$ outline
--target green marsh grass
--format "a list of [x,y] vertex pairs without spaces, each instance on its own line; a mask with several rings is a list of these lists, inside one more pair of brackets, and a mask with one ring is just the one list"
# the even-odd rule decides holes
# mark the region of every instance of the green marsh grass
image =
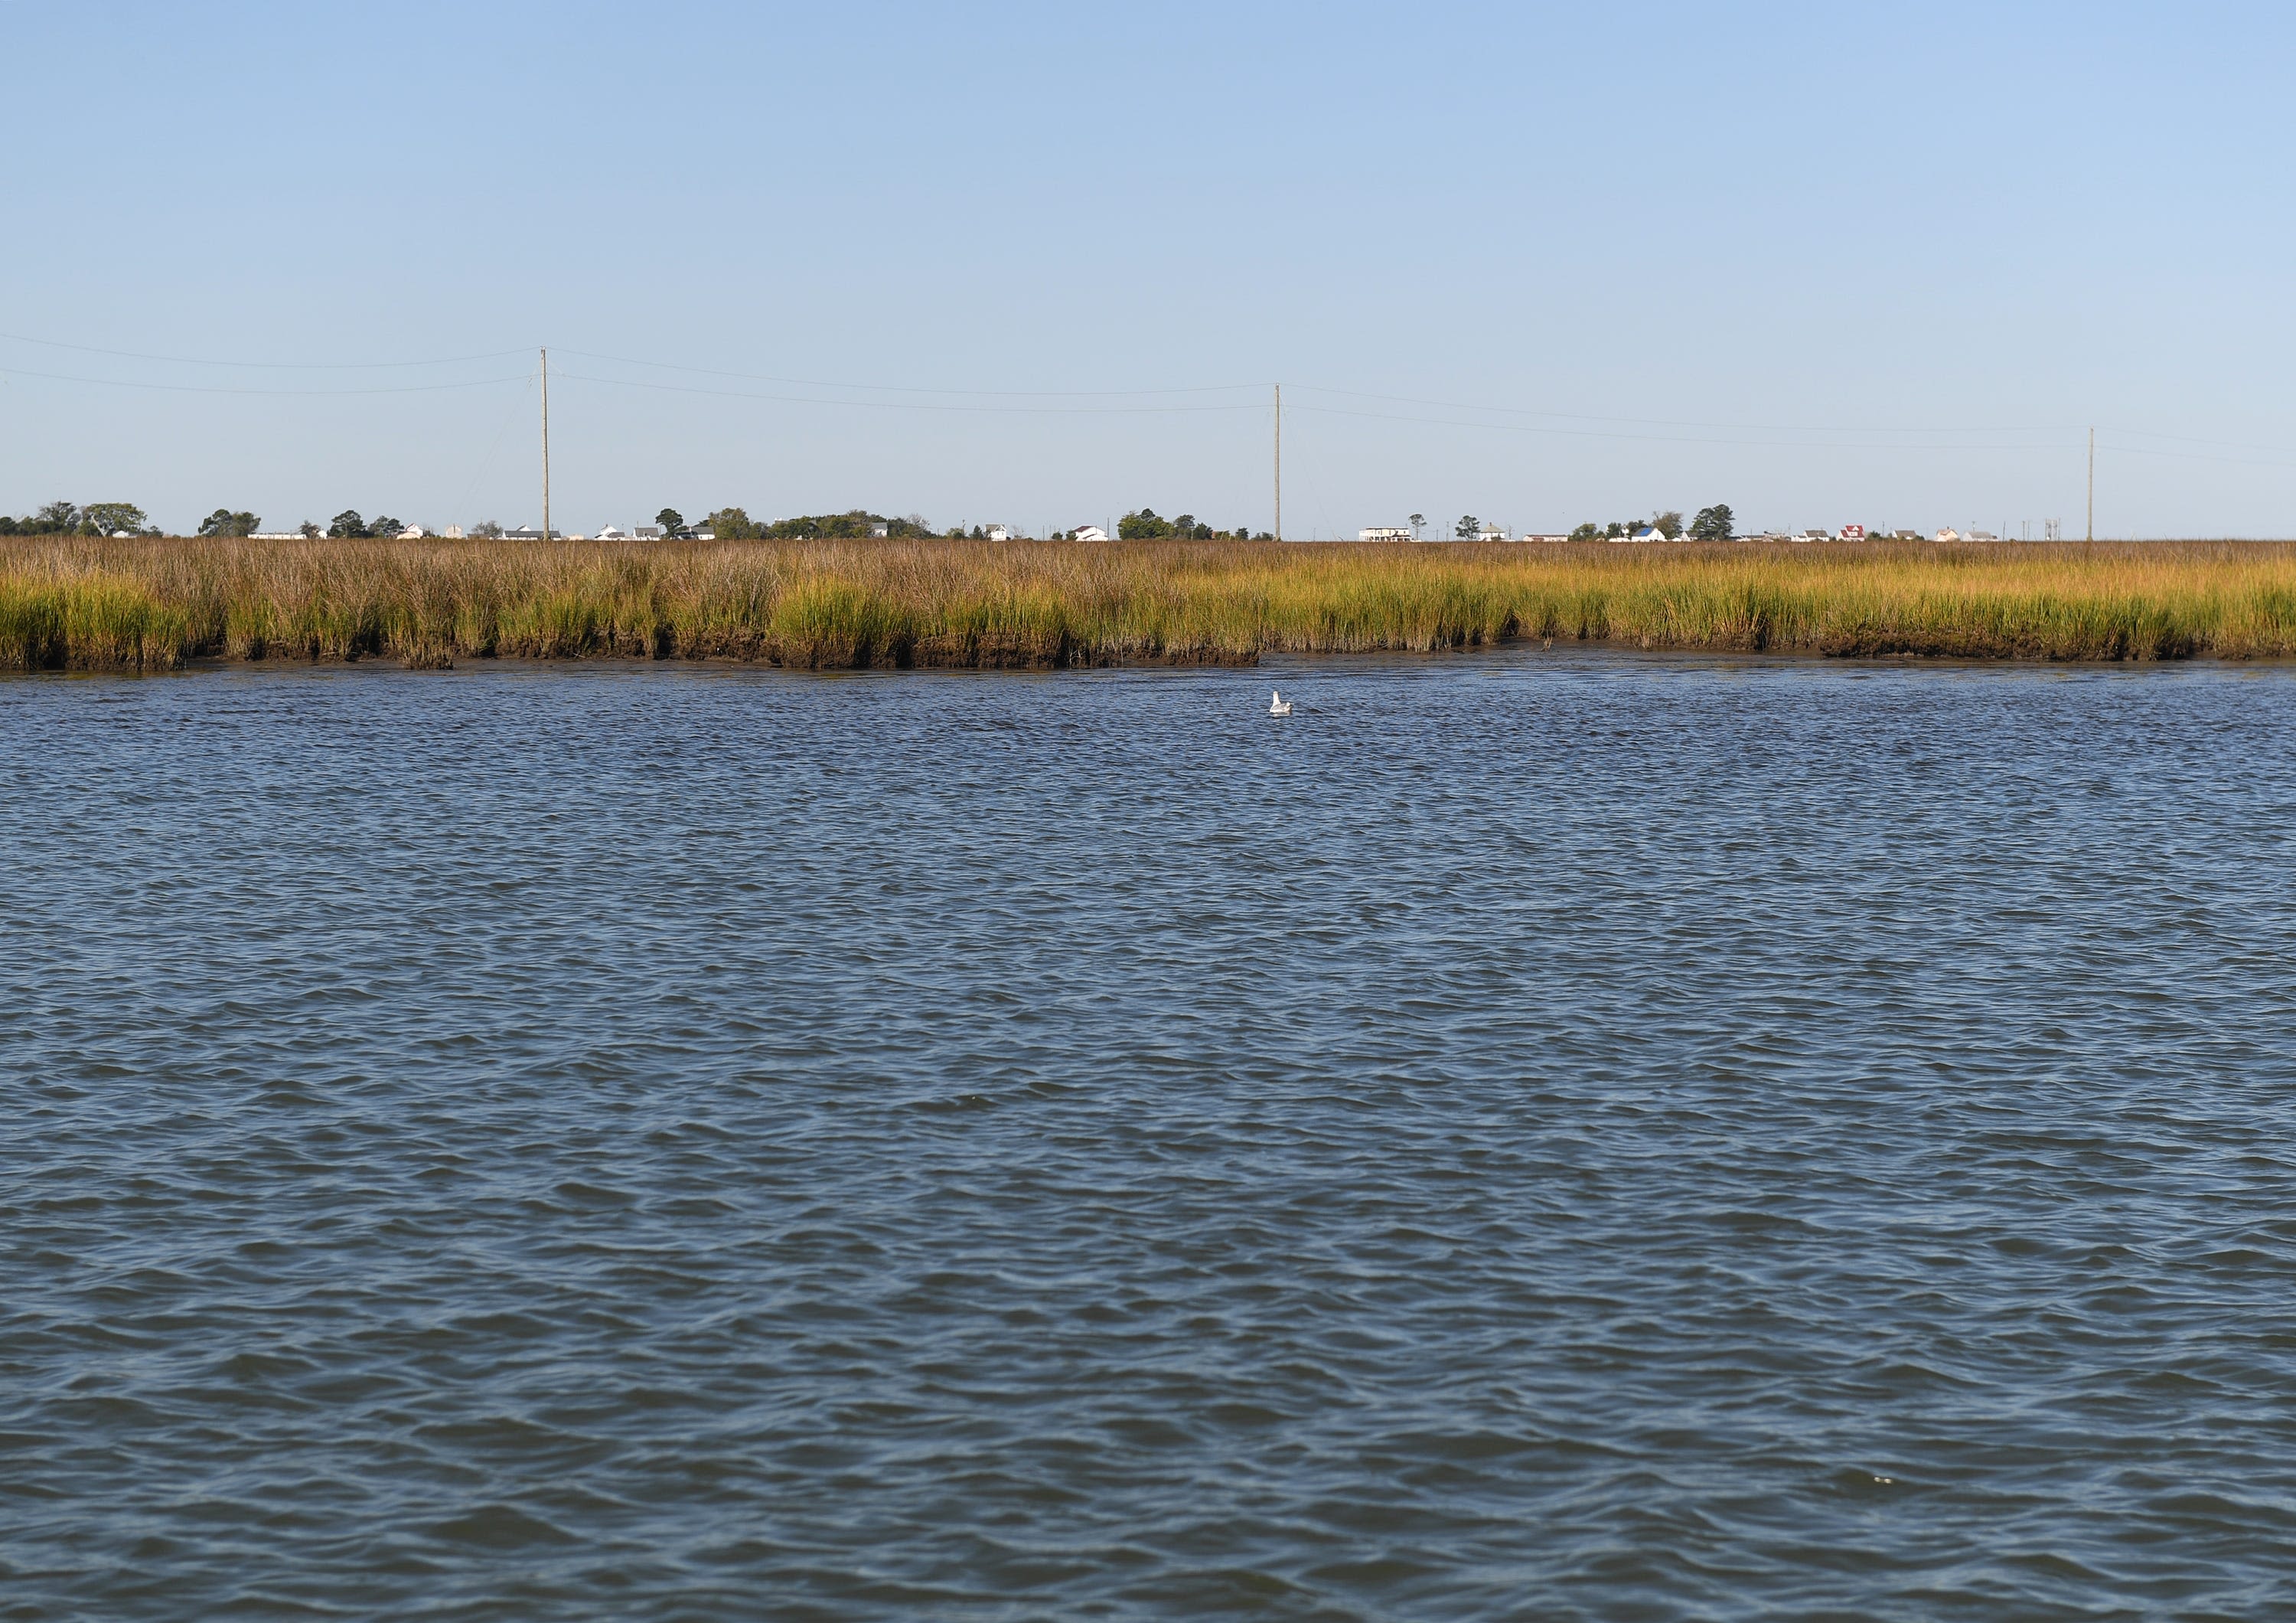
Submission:
[[2067,660],[2276,657],[2296,654],[2296,544],[2249,542],[2061,544],[1274,544],[896,541],[668,543],[12,538],[0,541],[0,669],[164,670],[195,660],[335,662],[376,657],[426,667],[493,657],[740,660],[810,668],[918,665],[1034,667],[1142,662],[1250,663],[1263,654],[1452,650],[1527,638],[1664,649]]

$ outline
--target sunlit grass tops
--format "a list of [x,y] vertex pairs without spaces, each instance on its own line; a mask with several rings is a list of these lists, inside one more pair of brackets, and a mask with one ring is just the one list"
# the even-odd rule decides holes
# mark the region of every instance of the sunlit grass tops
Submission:
[[1243,662],[1263,654],[1452,649],[1524,638],[1660,648],[2063,659],[2282,656],[2296,651],[2296,545],[2276,543],[1463,545],[979,542],[939,540],[705,543],[15,538],[0,541],[0,668],[155,669],[198,659],[338,661],[374,655],[426,666],[489,656],[735,659],[810,667],[883,665],[1037,666],[1135,661]]

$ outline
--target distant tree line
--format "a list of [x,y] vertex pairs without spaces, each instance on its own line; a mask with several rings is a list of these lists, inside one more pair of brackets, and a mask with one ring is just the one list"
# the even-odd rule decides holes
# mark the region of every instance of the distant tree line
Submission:
[[102,502],[81,505],[64,500],[48,503],[35,513],[20,519],[0,515],[0,535],[50,535],[106,536],[123,531],[137,535],[160,533],[139,507],[125,502]]
[[[1187,513],[1168,520],[1156,514],[1152,508],[1144,507],[1135,512],[1127,512],[1118,523],[1119,540],[1225,540],[1253,539],[1248,523],[1231,530],[1218,529]],[[1259,539],[1273,540],[1272,534],[1263,531]]]
[[196,534],[204,537],[231,537],[244,538],[256,532],[260,527],[260,519],[254,513],[218,507],[198,525]]
[[876,534],[880,526],[890,538],[922,538],[935,534],[921,516],[890,517],[858,508],[838,514],[808,515],[764,522],[753,520],[741,507],[725,507],[691,525],[676,509],[666,507],[656,514],[655,522],[670,539],[689,539],[704,532],[722,540],[867,539]]
[[1583,523],[1570,531],[1571,540],[1621,540],[1645,527],[1655,530],[1667,540],[1685,538],[1695,540],[1726,540],[1734,538],[1734,516],[1727,504],[1701,508],[1686,526],[1679,511],[1669,510],[1654,513],[1648,521],[1613,521],[1604,524]]
[[[355,510],[345,510],[335,516],[325,530],[325,536],[332,539],[394,538],[408,526],[398,518],[381,515],[372,521],[366,521]],[[308,533],[311,527],[307,525],[304,532]]]

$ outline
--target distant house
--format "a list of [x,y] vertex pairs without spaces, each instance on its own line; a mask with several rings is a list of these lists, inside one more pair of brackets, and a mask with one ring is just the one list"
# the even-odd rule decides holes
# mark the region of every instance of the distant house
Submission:
[[1525,543],[1567,543],[1570,539],[1567,533],[1530,533],[1527,532],[1519,539]]
[[1853,523],[1843,525],[1838,532],[1838,539],[1844,541],[1861,541],[1866,539],[1867,532],[1865,525]]
[[504,531],[500,539],[506,540],[543,540],[542,531],[529,526],[521,526],[518,528]]
[[1797,539],[1807,541],[1831,541],[1833,538],[1833,533],[1817,528],[1803,531]]
[[1416,539],[1409,528],[1388,526],[1363,528],[1359,531],[1358,540],[1365,542],[1408,542]]
[[886,522],[875,522],[871,524],[870,533],[873,538],[879,539],[888,538],[890,534],[890,523]]
[[1512,539],[1505,528],[1485,522],[1478,531],[1475,540],[1483,542],[1504,542]]
[[1958,532],[1948,526],[1937,531],[1932,539],[1938,543],[1951,543],[1959,541],[1964,539]]
[[460,525],[450,525],[440,532],[443,539],[461,540],[465,538],[465,533]]
[[1012,539],[1006,527],[1001,524],[988,526],[986,534],[986,539],[991,541],[1004,541]]
[[396,540],[427,539],[430,532],[419,524],[405,526],[396,533]]
[[664,539],[665,533],[663,527],[657,525],[640,525],[634,528],[633,535],[635,539],[642,540],[659,540]]
[[633,539],[629,532],[625,531],[611,524],[607,524],[598,531],[596,538],[601,540],[618,540]]
[[1991,531],[1973,531],[1967,534],[1964,539],[1975,542],[1996,542],[2000,539]]
[[1086,525],[1070,532],[1070,539],[1078,541],[1103,542],[1109,540],[1106,531],[1098,526]]
[[1668,539],[1656,526],[1645,525],[1636,529],[1625,539],[1632,542],[1644,543],[1664,541]]

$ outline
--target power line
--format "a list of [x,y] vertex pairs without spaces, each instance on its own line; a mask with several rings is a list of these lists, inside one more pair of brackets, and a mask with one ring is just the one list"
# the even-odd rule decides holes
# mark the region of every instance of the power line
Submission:
[[1260,402],[1217,405],[1108,407],[1002,406],[926,402],[827,399],[726,390],[571,373],[562,369],[558,377],[607,385],[726,398],[871,409],[1003,415],[1160,415],[1256,411]]
[[1640,442],[1730,447],[1768,447],[1805,449],[1952,450],[1997,450],[2018,451],[2063,449],[2060,444],[1958,444],[1862,442],[1833,442],[1816,444],[1806,441],[1682,436],[1645,435],[1525,424],[1478,423],[1382,413],[1353,411],[1340,408],[1295,404],[1293,410],[1383,421],[1522,433]]
[[694,367],[562,348],[562,354],[634,366],[755,382],[764,382],[799,386],[866,391],[971,396],[977,398],[1110,398],[1239,391],[1266,386],[1259,383],[1124,390],[1081,391],[1014,391],[936,388],[854,383],[783,376]]
[[250,369],[287,370],[366,370],[453,365],[522,353],[522,350],[508,349],[478,354],[425,360],[313,363],[309,362],[264,362],[178,357],[88,346],[0,332],[0,339],[38,346],[119,358],[158,361],[172,364]]
[[1745,432],[1833,433],[1856,433],[1918,434],[1958,433],[2005,433],[2076,432],[2081,424],[1975,425],[1933,428],[1885,428],[1736,423],[1616,416],[1432,400],[1310,385],[1296,386],[1308,392],[1510,416],[1549,417],[1570,421],[1612,423],[1650,426],[1699,427]]
[[[1656,419],[1480,404],[1314,385],[1298,385],[1297,391],[1546,422],[1480,422],[1294,402],[1294,409],[1423,425],[1649,443],[1788,449],[1964,451],[2057,449],[2058,444],[1924,443],[1923,436],[2072,433],[2076,424],[1898,428],[1730,423],[1690,419]],[[850,391],[946,397],[932,400],[851,400],[730,390],[563,371],[560,377],[605,385],[791,404],[962,413],[1043,415],[1158,415],[1257,410],[1256,402],[1071,406],[1054,402],[1134,400],[1252,391],[1263,385],[1246,383],[1120,390],[1022,391],[938,388],[788,377],[573,350],[561,352],[617,364],[707,376]],[[166,383],[0,367],[0,372],[24,378],[168,392],[308,398],[442,391],[530,381],[531,374],[421,384],[269,388]],[[0,340],[82,353],[173,365],[273,371],[389,370],[463,365],[524,352],[506,350],[417,360],[303,362],[238,360],[132,351],[0,332]],[[2282,448],[2134,429],[2110,429],[2099,433],[2220,449],[2278,453]],[[2290,464],[2109,444],[2104,448],[2126,454],[2209,460],[2253,466],[2283,466]],[[1713,430],[1703,435],[1644,434],[1553,425],[1566,423]],[[1865,441],[1832,439],[1809,441],[1716,435],[1866,434]],[[970,401],[1045,401],[1043,405],[966,403]]]
[[508,376],[430,384],[329,389],[271,389],[183,384],[78,376],[11,367],[0,367],[0,375],[38,378],[96,385],[175,392],[258,396],[316,397],[398,394],[479,388],[498,383],[525,381],[529,375],[523,374]]

